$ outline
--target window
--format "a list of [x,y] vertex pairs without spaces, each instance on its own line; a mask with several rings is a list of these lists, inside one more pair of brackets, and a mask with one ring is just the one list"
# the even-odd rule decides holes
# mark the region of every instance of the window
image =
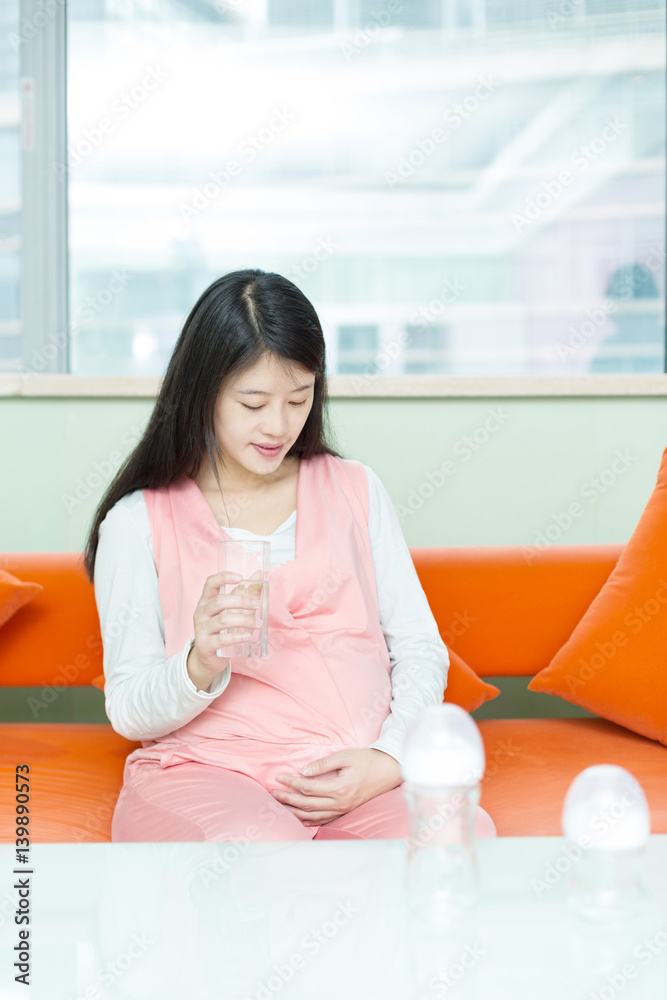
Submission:
[[378,330],[376,326],[368,325],[341,325],[338,329],[338,357],[336,367],[336,372],[342,374],[363,372],[369,368],[373,368],[378,346]]
[[[311,298],[322,319],[330,345],[331,374],[371,369],[403,330],[423,331],[382,368],[383,374],[540,375],[665,371],[665,0],[381,0],[67,0],[67,238],[66,269],[53,283],[68,286],[67,364],[73,373],[156,374],[163,372],[180,329],[195,300],[209,283],[226,271],[253,266],[286,274]],[[14,52],[2,69],[0,219],[0,367],[16,367],[20,318],[16,296],[20,251],[15,228],[19,201],[17,91],[20,68]],[[17,8],[3,0],[5,23],[17,18]]]
[[18,0],[0,0],[0,370],[19,370],[21,360],[20,285],[21,250],[20,231],[21,197],[20,168],[21,126],[19,65],[18,48],[11,45],[11,37],[18,35],[19,13]]
[[405,347],[406,358],[404,368],[405,374],[452,374],[452,348],[449,328],[433,323],[427,325],[406,328]]
[[268,9],[268,26],[283,26],[292,32],[295,26],[322,29],[332,29],[334,20],[334,0],[320,0],[314,3],[310,0],[269,0]]

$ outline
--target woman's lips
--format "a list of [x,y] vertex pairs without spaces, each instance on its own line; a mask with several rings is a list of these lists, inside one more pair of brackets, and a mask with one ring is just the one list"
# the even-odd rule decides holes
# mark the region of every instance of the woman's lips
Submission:
[[253,446],[261,453],[268,456],[274,456],[280,452],[283,446],[266,447],[253,443]]

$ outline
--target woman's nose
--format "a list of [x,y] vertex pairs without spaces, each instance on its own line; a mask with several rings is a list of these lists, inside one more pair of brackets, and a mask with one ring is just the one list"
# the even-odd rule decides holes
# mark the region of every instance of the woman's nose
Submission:
[[261,430],[269,437],[278,439],[283,437],[286,432],[288,427],[287,416],[285,412],[279,408],[273,409],[266,407],[263,413],[263,419],[261,425]]

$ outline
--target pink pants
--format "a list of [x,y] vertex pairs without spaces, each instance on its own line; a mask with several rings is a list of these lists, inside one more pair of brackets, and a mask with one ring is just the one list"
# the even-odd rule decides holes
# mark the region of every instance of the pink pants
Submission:
[[[371,799],[336,819],[320,826],[307,826],[258,782],[242,773],[196,762],[182,762],[162,769],[157,762],[143,762],[128,772],[112,817],[112,842],[213,841],[255,840],[400,839],[411,837],[409,815],[403,789],[400,785]],[[479,806],[476,815],[476,837],[496,837],[493,819]]]

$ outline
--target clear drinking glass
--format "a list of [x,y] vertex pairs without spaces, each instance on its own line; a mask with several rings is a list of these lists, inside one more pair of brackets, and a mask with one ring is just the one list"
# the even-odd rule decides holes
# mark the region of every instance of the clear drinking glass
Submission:
[[[268,631],[270,548],[270,541],[221,540],[217,543],[218,551],[218,571],[230,571],[241,576],[241,581],[224,584],[220,589],[221,594],[240,594],[259,599],[261,603],[255,613],[262,620],[261,626],[251,630],[252,638],[235,644],[226,646],[224,650],[224,657],[266,657],[268,653]],[[246,631],[244,627],[235,626],[225,630],[228,636]]]

